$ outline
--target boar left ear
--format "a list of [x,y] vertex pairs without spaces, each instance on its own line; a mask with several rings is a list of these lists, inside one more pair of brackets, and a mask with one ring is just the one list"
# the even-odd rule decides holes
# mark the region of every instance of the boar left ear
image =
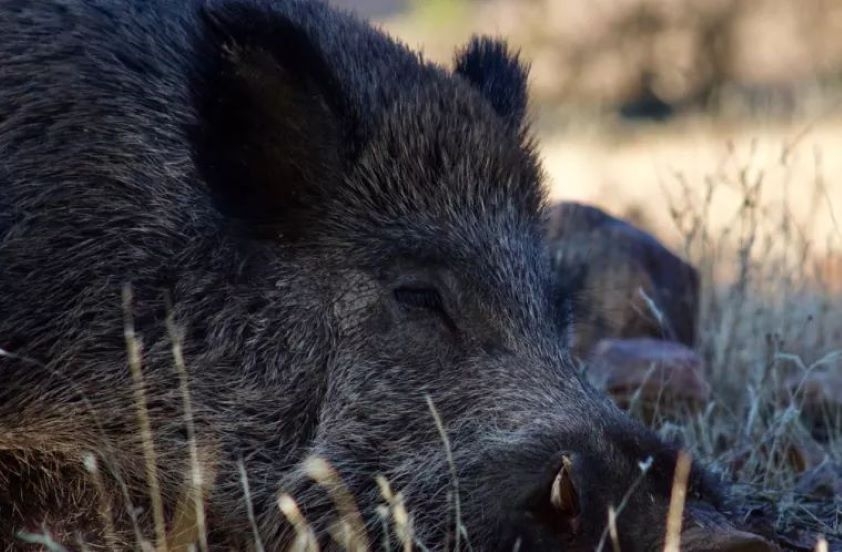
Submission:
[[476,87],[511,128],[518,130],[522,126],[527,104],[527,91],[528,67],[521,62],[517,54],[511,52],[505,42],[485,37],[474,37],[456,56],[454,73],[463,77]]
[[205,33],[204,42],[208,66],[202,79],[194,84],[199,123],[196,142],[197,162],[218,210],[229,219],[243,222],[243,227],[253,232],[266,231],[290,236],[307,225],[302,220],[341,177],[350,122],[340,86],[318,46],[304,29],[279,14],[267,13],[246,2],[228,2],[204,8]]

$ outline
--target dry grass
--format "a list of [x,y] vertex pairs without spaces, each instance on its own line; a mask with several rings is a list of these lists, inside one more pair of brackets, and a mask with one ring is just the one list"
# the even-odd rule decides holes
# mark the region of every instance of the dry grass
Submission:
[[[674,245],[701,270],[703,277],[700,350],[706,362],[707,375],[714,389],[714,399],[703,411],[677,420],[656,419],[654,423],[665,434],[681,437],[695,454],[715,464],[752,501],[777,505],[776,527],[783,532],[805,527],[821,534],[839,537],[842,520],[842,497],[817,499],[796,492],[800,471],[815,461],[808,457],[827,455],[829,461],[842,461],[842,418],[838,411],[823,411],[823,443],[817,444],[810,435],[817,422],[801,415],[804,397],[801,384],[792,392],[787,388],[816,372],[827,371],[842,378],[842,295],[838,280],[829,279],[825,267],[839,257],[842,238],[833,211],[842,194],[831,192],[821,162],[822,150],[781,143],[777,161],[758,162],[759,141],[751,141],[743,154],[737,144],[725,147],[725,161],[701,179],[688,179],[680,169],[671,172],[671,181],[660,180],[662,209],[669,212],[679,239]],[[796,170],[806,148],[814,164],[812,171]],[[720,195],[733,198],[729,205]]]

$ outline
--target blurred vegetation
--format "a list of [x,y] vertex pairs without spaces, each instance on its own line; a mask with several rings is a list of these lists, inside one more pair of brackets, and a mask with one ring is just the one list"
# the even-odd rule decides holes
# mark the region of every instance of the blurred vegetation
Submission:
[[420,24],[431,28],[447,26],[451,24],[459,25],[463,24],[467,21],[470,14],[468,3],[463,0],[413,0],[410,4],[410,13],[413,18],[417,20]]
[[[475,32],[504,36],[523,51],[532,64],[532,96],[538,105],[602,111],[615,110],[626,118],[661,119],[686,112],[745,117],[804,117],[835,110],[840,106],[835,97],[842,81],[842,0],[595,0],[591,1],[525,0],[413,0],[408,3],[391,0],[397,12],[383,22],[412,46],[423,44],[426,55],[440,62],[449,62],[454,47]],[[351,7],[364,0],[350,0]]]

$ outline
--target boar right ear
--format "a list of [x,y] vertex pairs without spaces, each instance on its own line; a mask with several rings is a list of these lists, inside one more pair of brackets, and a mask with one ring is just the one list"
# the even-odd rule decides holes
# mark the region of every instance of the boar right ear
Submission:
[[341,177],[347,124],[346,109],[338,83],[321,52],[304,30],[280,15],[265,12],[245,3],[228,2],[219,7],[205,7],[203,13],[210,45],[211,69],[195,92],[200,122],[197,143],[197,162],[219,210],[228,217],[242,222],[243,227],[252,231],[264,230],[289,236],[303,228],[306,215]]
[[527,106],[527,91],[528,67],[520,61],[518,54],[511,52],[505,42],[486,37],[473,37],[469,43],[456,55],[454,73],[466,79],[488,100],[494,109],[510,128],[517,130],[522,126]]

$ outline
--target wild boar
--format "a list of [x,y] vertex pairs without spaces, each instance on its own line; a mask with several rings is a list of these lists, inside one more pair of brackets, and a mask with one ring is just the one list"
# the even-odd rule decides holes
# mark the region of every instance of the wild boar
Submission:
[[[336,521],[356,520],[356,549],[396,546],[406,534],[378,517],[380,475],[403,497],[413,541],[429,549],[520,550],[591,549],[604,535],[610,505],[618,508],[617,527],[624,551],[661,547],[677,451],[625,416],[580,379],[565,350],[564,290],[554,286],[542,233],[545,199],[540,170],[526,123],[526,69],[502,42],[477,37],[458,53],[453,71],[429,63],[369,25],[320,3],[303,1],[5,0],[0,25],[0,469],[0,542],[8,549],[46,530],[57,543],[92,548],[135,547],[140,540],[175,549],[186,539],[214,549],[286,549],[297,535],[295,519],[279,512],[279,496],[290,495],[324,551],[341,548]],[[705,470],[694,468],[689,478],[687,522],[699,537],[698,508],[720,520],[718,494]],[[355,517],[334,506],[332,486],[313,479],[311,456],[329,463],[360,512]],[[195,511],[186,489],[204,489]]]

